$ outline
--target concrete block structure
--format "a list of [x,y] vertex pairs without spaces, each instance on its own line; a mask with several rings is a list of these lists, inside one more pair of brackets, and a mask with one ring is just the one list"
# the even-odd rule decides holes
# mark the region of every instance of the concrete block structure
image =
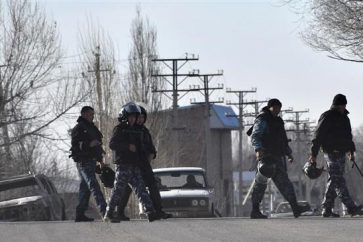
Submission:
[[233,210],[233,182],[232,159],[232,146],[231,131],[239,128],[239,123],[232,108],[227,106],[210,104],[208,113],[205,103],[178,108],[175,113],[171,110],[159,111],[156,115],[163,118],[164,122],[158,135],[157,139],[154,139],[158,152],[158,157],[153,163],[153,167],[201,167],[206,170],[209,186],[214,188],[216,200],[216,204],[215,208],[220,212],[222,216],[232,216]]

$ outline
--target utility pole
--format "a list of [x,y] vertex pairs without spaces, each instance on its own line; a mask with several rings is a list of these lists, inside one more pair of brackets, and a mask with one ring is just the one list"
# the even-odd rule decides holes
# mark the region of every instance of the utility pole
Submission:
[[204,104],[205,112],[204,116],[205,120],[205,151],[204,149],[205,155],[205,165],[207,174],[211,174],[207,171],[209,170],[210,162],[210,151],[209,151],[211,146],[210,137],[210,105],[213,103],[222,103],[225,101],[221,99],[217,101],[210,101],[210,95],[216,90],[220,90],[224,88],[223,84],[218,84],[218,86],[216,87],[209,87],[209,84],[213,78],[213,77],[217,76],[221,76],[223,75],[223,71],[219,71],[218,73],[212,74],[195,74],[190,76],[197,77],[203,82],[203,88],[197,88],[192,90],[197,91],[201,91],[205,98],[204,102],[196,102],[194,101],[190,103],[195,104]]
[[[190,61],[198,61],[200,57],[195,57],[194,53],[190,58],[187,53],[184,58],[156,58],[151,61],[157,62],[161,62],[172,71],[172,74],[165,74],[153,73],[152,76],[161,78],[172,86],[172,89],[160,90],[154,89],[153,92],[159,92],[164,94],[167,98],[171,99],[173,104],[172,107],[172,119],[173,131],[172,140],[173,145],[172,146],[173,158],[172,165],[174,166],[179,163],[178,146],[179,146],[178,135],[178,130],[183,129],[178,126],[178,119],[177,115],[178,101],[183,97],[189,92],[194,90],[188,89],[180,89],[179,85],[183,83],[186,79],[193,74],[179,74],[178,72],[184,65]],[[179,97],[179,91],[184,93],[180,99]],[[179,83],[178,77],[185,77]],[[168,77],[172,77],[172,82],[168,81]],[[172,97],[166,94],[168,93],[172,93]]]
[[[256,118],[259,114],[260,112],[260,108],[263,103],[267,103],[269,101],[249,101],[251,102],[246,102],[243,104],[249,105],[253,105],[254,107],[254,111],[252,112],[244,113],[243,116],[246,117],[252,117]],[[250,125],[254,125],[252,124],[248,124],[244,126]]]
[[99,113],[99,128],[102,129],[103,129],[103,117],[102,113],[104,109],[103,104],[102,90],[101,79],[101,72],[104,72],[111,71],[111,69],[101,69],[100,58],[101,54],[100,53],[100,46],[96,46],[96,51],[93,53],[95,57],[94,69],[88,69],[88,72],[94,72],[95,74],[96,82],[96,86],[97,102]]
[[[295,129],[288,129],[285,131],[290,132],[294,132],[296,136],[296,139],[295,139],[297,147],[297,151],[296,160],[298,161],[302,160],[301,150],[301,146],[302,140],[300,134],[305,131],[300,129],[300,125],[303,124],[307,123],[310,121],[308,119],[304,120],[301,120],[301,115],[309,112],[308,108],[307,110],[297,111],[286,111],[287,114],[292,114],[294,118],[290,119],[286,119],[285,122],[293,123],[295,127]],[[298,173],[298,179],[299,189],[298,195],[300,199],[303,199],[302,188],[302,178],[300,173]],[[300,161],[297,165],[298,165],[298,169],[300,169],[301,171],[302,165]]]
[[239,183],[239,189],[238,187],[239,192],[238,205],[237,212],[239,216],[241,216],[243,212],[243,208],[242,204],[243,198],[243,160],[242,162],[243,156],[243,132],[244,128],[243,111],[246,104],[244,100],[245,95],[249,93],[256,93],[258,89],[254,88],[250,90],[232,90],[228,88],[226,91],[228,93],[233,93],[237,95],[239,101],[236,103],[234,103],[227,101],[227,105],[234,105],[238,107],[239,112],[238,117],[240,125],[239,130],[239,144],[238,161]]

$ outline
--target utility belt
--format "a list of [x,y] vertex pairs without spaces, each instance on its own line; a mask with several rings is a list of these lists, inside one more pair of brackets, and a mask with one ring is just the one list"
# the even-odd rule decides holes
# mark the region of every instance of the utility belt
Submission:
[[79,163],[84,163],[96,161],[96,162],[100,160],[95,157],[90,156],[86,155],[70,155],[72,156],[68,156],[74,160],[74,162]]
[[331,150],[333,151],[328,151],[324,152],[324,153],[336,155],[342,155],[340,156],[346,155],[347,151],[335,150]]
[[343,151],[336,150],[332,150],[334,151],[324,152],[325,153],[329,156],[331,156],[334,160],[346,156],[347,152]]

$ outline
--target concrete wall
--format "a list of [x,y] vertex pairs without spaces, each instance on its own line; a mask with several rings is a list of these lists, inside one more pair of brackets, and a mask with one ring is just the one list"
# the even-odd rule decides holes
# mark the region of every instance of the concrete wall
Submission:
[[209,151],[210,155],[208,160],[207,171],[208,180],[211,186],[215,188],[216,198],[218,202],[216,208],[221,211],[224,216],[228,216],[232,215],[233,199],[233,191],[232,168],[232,163],[231,140],[231,135],[229,130],[211,130],[210,148]]

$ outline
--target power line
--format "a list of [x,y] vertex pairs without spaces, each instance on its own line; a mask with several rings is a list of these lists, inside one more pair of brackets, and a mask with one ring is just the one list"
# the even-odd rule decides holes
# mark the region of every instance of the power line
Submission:
[[[161,90],[154,87],[153,88],[152,92],[159,92],[165,95],[170,99],[171,99],[173,103],[172,108],[173,108],[172,115],[172,124],[174,125],[173,130],[174,130],[173,135],[173,165],[177,164],[179,159],[178,154],[178,130],[181,130],[178,126],[177,109],[178,108],[179,94],[181,92],[187,93],[193,91],[197,91],[192,89],[180,89],[179,86],[182,83],[189,77],[193,74],[192,73],[184,74],[178,74],[179,70],[187,63],[190,61],[198,61],[199,57],[193,54],[190,58],[187,53],[186,56],[182,58],[155,58],[151,60],[154,62],[161,62],[172,71],[172,74],[165,74],[153,73],[151,77],[159,77],[163,80],[171,85],[173,89],[167,89]],[[179,83],[178,77],[185,77]],[[171,82],[167,79],[172,76],[172,80]],[[171,97],[166,93],[172,93],[172,97]]]
[[239,183],[239,197],[238,202],[239,200],[238,207],[238,215],[242,217],[243,211],[243,207],[242,205],[243,197],[243,150],[242,152],[243,141],[244,119],[243,112],[244,114],[244,109],[247,104],[253,104],[244,101],[244,97],[248,94],[251,93],[255,93],[257,92],[257,88],[253,88],[250,90],[232,90],[229,88],[227,88],[226,92],[236,94],[238,98],[238,102],[237,103],[233,103],[229,101],[227,101],[227,105],[236,105],[239,111],[238,116],[237,116],[239,120],[239,144],[238,161]]
[[[294,132],[296,137],[295,142],[296,140],[297,150],[297,156],[299,161],[301,157],[301,144],[303,141],[301,138],[301,134],[307,132],[305,131],[300,129],[301,124],[307,124],[310,122],[309,119],[302,120],[301,117],[304,113],[308,113],[309,111],[307,108],[306,110],[302,110],[298,111],[291,110],[286,112],[287,114],[291,114],[294,116],[293,117],[289,119],[285,119],[285,122],[289,123],[293,123],[295,127],[294,129],[288,129],[285,131],[290,132]],[[298,184],[299,186],[298,193],[301,200],[303,196],[302,191],[302,178],[300,172],[298,175]],[[302,164],[298,164],[298,165],[302,167]]]
[[[100,55],[101,57],[100,50],[100,46],[96,46],[96,51],[93,53],[95,57],[94,69],[89,69],[88,72],[93,72],[95,73],[96,81],[96,91],[98,102],[98,108],[100,113],[101,113],[103,109],[102,104],[102,99],[103,101],[102,95],[101,76],[101,72],[106,72],[113,71],[110,69],[101,69],[100,66]],[[103,115],[99,115],[99,127],[102,128],[103,126]]]
[[214,91],[224,89],[223,84],[218,84],[218,86],[216,87],[209,87],[209,84],[213,78],[213,77],[217,76],[221,76],[223,75],[223,71],[219,71],[218,73],[210,74],[201,74],[197,73],[192,75],[193,77],[197,77],[201,79],[203,83],[203,88],[195,88],[194,91],[203,91],[204,98],[205,98],[204,102],[192,102],[192,104],[204,104],[205,108],[205,116],[204,114],[205,124],[204,126],[205,130],[205,145],[204,149],[205,155],[205,160],[206,164],[205,165],[207,173],[208,173],[210,169],[209,166],[211,166],[210,162],[210,152],[212,144],[211,145],[210,130],[210,107],[211,103],[223,103],[224,101],[225,100],[211,101],[210,98],[210,94]]

